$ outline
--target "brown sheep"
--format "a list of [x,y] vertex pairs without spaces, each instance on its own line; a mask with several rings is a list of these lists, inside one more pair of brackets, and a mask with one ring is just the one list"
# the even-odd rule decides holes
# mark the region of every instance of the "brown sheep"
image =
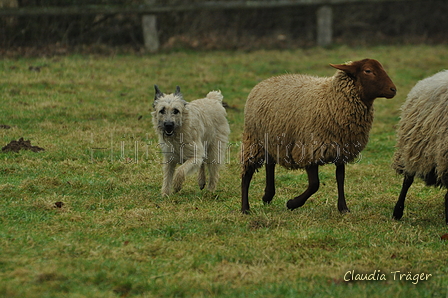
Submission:
[[371,59],[365,59],[345,64],[329,64],[338,70],[334,76],[325,78],[296,74],[288,74],[269,78],[256,85],[249,94],[245,108],[245,120],[242,147],[242,212],[246,214],[249,210],[248,192],[253,173],[264,164],[266,165],[266,185],[263,199],[264,203],[270,203],[275,193],[275,165],[278,164],[289,169],[303,168],[307,171],[309,185],[305,192],[287,202],[287,207],[292,210],[302,206],[310,196],[319,189],[318,166],[333,162],[336,166],[336,177],[338,188],[338,208],[340,212],[349,212],[346,203],[344,191],[345,164],[354,160],[367,144],[373,118],[373,100],[379,97],[392,98],[396,95],[396,87],[378,61]]

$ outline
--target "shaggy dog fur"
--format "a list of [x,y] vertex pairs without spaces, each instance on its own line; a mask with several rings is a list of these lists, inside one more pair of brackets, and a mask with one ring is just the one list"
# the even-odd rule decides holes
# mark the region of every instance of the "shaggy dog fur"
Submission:
[[[189,103],[184,100],[178,85],[175,94],[164,94],[155,86],[156,91],[152,115],[154,127],[159,136],[159,141],[162,148],[164,159],[164,176],[162,190],[162,194],[167,195],[180,190],[187,176],[199,170],[198,183],[201,190],[206,185],[205,164],[207,164],[209,175],[208,190],[215,191],[219,177],[219,169],[224,162],[230,130],[226,117],[226,111],[222,104],[223,95],[218,91],[210,91],[205,98],[195,100]],[[175,170],[176,164],[182,164]]]

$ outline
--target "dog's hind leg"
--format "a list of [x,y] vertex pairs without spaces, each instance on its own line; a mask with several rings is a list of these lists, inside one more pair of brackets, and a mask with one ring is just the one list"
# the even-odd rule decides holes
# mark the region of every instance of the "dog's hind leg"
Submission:
[[218,183],[219,177],[219,171],[221,167],[225,162],[225,158],[227,147],[227,139],[223,140],[219,140],[214,146],[210,146],[208,153],[208,161],[207,165],[209,174],[208,186],[208,190],[215,191]]
[[213,191],[211,192],[215,191],[216,188],[218,183],[219,177],[219,169],[221,165],[217,163],[209,163],[208,165],[209,177],[208,190]]
[[202,164],[199,170],[198,179],[198,185],[201,190],[205,187],[206,182],[205,167],[205,163],[202,163]]
[[164,173],[162,189],[162,195],[170,195],[172,190],[173,178],[173,177],[175,170],[176,163],[171,161],[172,162],[166,162],[163,167],[164,167]]

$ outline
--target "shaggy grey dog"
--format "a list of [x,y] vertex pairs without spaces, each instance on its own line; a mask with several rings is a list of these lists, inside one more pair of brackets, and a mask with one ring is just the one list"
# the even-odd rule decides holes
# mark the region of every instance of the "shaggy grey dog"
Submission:
[[[206,163],[209,173],[208,190],[215,191],[219,177],[219,169],[224,162],[230,130],[226,117],[226,111],[222,104],[223,97],[220,91],[210,91],[205,98],[195,100],[189,103],[185,101],[178,85],[174,94],[163,94],[155,84],[154,110],[152,114],[153,124],[158,135],[164,158],[164,176],[162,190],[162,195],[169,195],[180,190],[187,176],[198,171],[198,184],[201,190],[205,187],[206,182],[205,167]],[[181,164],[177,169],[176,164]]]

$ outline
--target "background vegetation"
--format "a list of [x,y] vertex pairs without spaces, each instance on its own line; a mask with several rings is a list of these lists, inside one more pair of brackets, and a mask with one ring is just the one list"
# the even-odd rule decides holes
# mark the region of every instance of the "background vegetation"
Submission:
[[[246,50],[263,49],[290,49],[298,47],[311,47],[315,45],[316,37],[316,12],[320,5],[307,5],[290,7],[261,9],[209,11],[166,12],[157,15],[157,25],[162,50],[167,50],[183,48],[198,49],[242,49]],[[107,52],[109,46],[117,46],[133,52],[144,51],[140,14],[119,14],[113,15],[100,14],[96,15],[81,15],[0,17],[0,55],[12,55],[18,51],[23,55],[50,55],[76,51],[81,52]],[[395,44],[413,44],[418,43],[437,44],[446,43],[448,22],[448,2],[441,0],[411,0],[407,1],[392,1],[348,3],[332,4],[333,12],[333,35],[335,43],[352,45]],[[80,6],[86,5],[113,6],[137,6],[143,4],[144,0],[0,0],[0,8],[9,6],[22,8]],[[204,0],[156,0],[155,5],[183,5],[204,2]]]
[[[427,188],[419,180],[411,188],[403,220],[397,222],[390,218],[402,181],[390,168],[400,107],[410,88],[419,80],[447,67],[448,46],[411,46],[337,47],[332,49],[262,50],[256,51],[176,52],[153,55],[74,55],[0,60],[0,92],[2,100],[0,138],[2,146],[21,137],[46,150],[42,152],[0,152],[0,296],[7,297],[386,297],[446,297],[448,289],[447,243],[440,238],[447,230],[444,221],[443,190]],[[366,57],[380,60],[399,89],[394,99],[377,99],[374,105],[376,110],[370,141],[359,162],[347,166],[346,191],[350,214],[340,215],[336,208],[337,195],[333,165],[321,167],[321,188],[304,206],[292,212],[284,207],[287,200],[303,191],[307,182],[304,172],[276,169],[278,193],[270,206],[261,203],[265,169],[254,176],[250,192],[252,214],[240,215],[240,170],[238,156],[245,100],[252,87],[262,79],[287,72],[331,76],[335,70],[327,65]],[[166,92],[172,92],[179,84],[188,102],[204,95],[211,89],[221,89],[229,106],[228,117],[232,132],[228,163],[221,173],[218,191],[214,194],[198,190],[193,176],[188,179],[182,191],[168,198],[159,196],[162,179],[161,159],[150,115],[154,83]],[[345,272],[369,274],[376,272],[386,273],[386,281],[344,281]],[[427,281],[394,280],[391,272],[433,274]]]

